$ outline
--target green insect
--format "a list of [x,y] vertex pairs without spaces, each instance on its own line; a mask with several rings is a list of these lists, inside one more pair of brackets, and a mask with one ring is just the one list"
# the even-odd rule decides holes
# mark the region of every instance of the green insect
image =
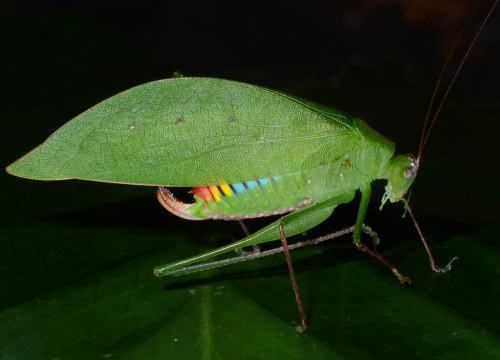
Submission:
[[[10,174],[31,179],[46,180],[77,179],[128,184],[158,186],[158,198],[163,206],[173,214],[191,220],[221,219],[234,220],[281,214],[287,214],[256,233],[223,248],[189,259],[155,269],[156,276],[206,269],[212,266],[185,269],[188,265],[209,259],[217,255],[246,246],[281,239],[280,231],[289,236],[304,232],[330,217],[336,206],[352,201],[358,188],[362,196],[353,236],[354,244],[363,249],[360,239],[363,223],[371,192],[371,182],[377,179],[387,179],[383,201],[402,201],[417,173],[419,162],[413,155],[394,155],[395,145],[358,118],[302,99],[262,87],[221,79],[181,77],[147,83],[118,94],[93,107],[64,125],[41,145],[7,168]],[[182,203],[165,186],[192,186],[194,203]],[[395,272],[403,282],[407,279]]]
[[[376,238],[376,234],[363,224],[371,193],[371,183],[379,178],[388,181],[381,203],[402,201],[414,217],[405,197],[417,174],[425,140],[421,145],[418,155],[395,155],[395,145],[357,117],[267,88],[222,79],[178,77],[144,84],[116,95],[91,108],[64,125],[39,146],[7,168],[10,174],[30,179],[45,180],[76,179],[137,185],[156,186],[159,201],[171,213],[189,220],[204,220],[209,219],[238,220],[275,215],[284,215],[257,232],[227,246],[191,258],[155,268],[154,273],[158,276],[185,274],[283,251],[287,257],[301,317],[300,330],[305,328],[306,320],[302,310],[288,251],[287,237],[304,232],[327,219],[338,205],[352,201],[358,189],[361,193],[361,200],[355,225],[331,236],[352,232],[354,244],[361,250],[369,253],[388,265],[401,282],[409,281],[393,265],[361,243],[361,233],[366,232]],[[244,247],[280,239],[283,246],[270,252],[258,252],[206,263],[216,256]],[[191,187],[193,202],[185,203],[177,199],[167,187]],[[438,267],[428,251],[433,270],[443,272],[451,268],[451,262],[444,268]]]

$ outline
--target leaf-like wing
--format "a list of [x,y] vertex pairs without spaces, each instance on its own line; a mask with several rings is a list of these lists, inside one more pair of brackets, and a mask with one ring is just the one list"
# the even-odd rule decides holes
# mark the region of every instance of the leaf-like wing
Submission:
[[120,93],[96,105],[67,123],[54,133],[44,143],[6,169],[13,175],[41,180],[74,179],[150,185],[190,186],[240,182],[281,175],[316,167],[343,157],[359,143],[361,136],[355,129],[353,118],[344,113],[266,88],[221,79],[199,78],[176,78],[147,83]]

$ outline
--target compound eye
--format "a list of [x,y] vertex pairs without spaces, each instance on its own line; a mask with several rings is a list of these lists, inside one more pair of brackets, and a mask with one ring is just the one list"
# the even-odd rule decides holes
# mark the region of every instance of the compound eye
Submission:
[[411,168],[406,168],[403,172],[403,177],[406,179],[410,179],[413,175],[413,169]]
[[408,170],[405,170],[405,178],[411,178],[416,171],[418,171],[419,166],[419,162],[417,158],[413,155],[411,154],[407,154],[407,156],[411,163],[410,164],[410,168],[407,169],[411,171],[411,174],[406,177],[406,171]]

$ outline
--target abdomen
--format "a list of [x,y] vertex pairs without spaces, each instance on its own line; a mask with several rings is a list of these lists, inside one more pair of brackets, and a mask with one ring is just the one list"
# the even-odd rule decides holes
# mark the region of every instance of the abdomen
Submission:
[[308,205],[312,203],[312,194],[309,186],[311,182],[306,171],[292,174],[273,177],[239,183],[197,187],[192,187],[192,192],[195,197],[196,201],[188,210],[195,216],[217,219],[233,220],[283,214]]

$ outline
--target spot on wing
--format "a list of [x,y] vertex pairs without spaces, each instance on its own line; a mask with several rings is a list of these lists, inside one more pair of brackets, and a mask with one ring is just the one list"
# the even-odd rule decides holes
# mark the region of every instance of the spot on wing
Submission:
[[345,158],[347,159],[344,159],[342,163],[342,167],[345,169],[352,168],[353,166],[349,159],[350,158]]

